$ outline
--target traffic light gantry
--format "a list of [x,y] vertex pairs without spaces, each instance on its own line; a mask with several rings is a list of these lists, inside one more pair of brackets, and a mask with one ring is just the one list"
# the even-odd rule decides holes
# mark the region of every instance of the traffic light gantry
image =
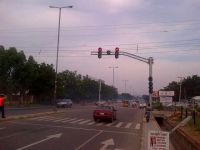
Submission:
[[154,61],[153,63],[153,59],[152,57],[146,58],[140,57],[142,56],[137,56],[137,55],[122,51],[121,50],[120,52],[118,47],[115,48],[115,51],[107,50],[108,51],[103,51],[101,47],[100,48],[99,46],[98,51],[93,51],[92,50],[91,55],[98,55],[99,60],[101,57],[102,59],[102,55],[115,55],[115,58],[118,59],[120,54],[121,55],[127,56],[134,59],[147,63],[149,66],[149,79],[148,77],[149,83],[149,101],[151,108],[152,106],[152,101],[153,85],[152,69],[152,68]]

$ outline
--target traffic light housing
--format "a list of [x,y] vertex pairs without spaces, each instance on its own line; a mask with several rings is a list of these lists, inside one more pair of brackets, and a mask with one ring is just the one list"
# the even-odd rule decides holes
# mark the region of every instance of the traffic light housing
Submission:
[[98,57],[99,59],[102,58],[102,48],[100,46],[98,49]]
[[153,78],[151,77],[149,77],[149,93],[152,94],[153,92]]
[[119,58],[119,48],[117,46],[115,49],[115,57],[116,59]]

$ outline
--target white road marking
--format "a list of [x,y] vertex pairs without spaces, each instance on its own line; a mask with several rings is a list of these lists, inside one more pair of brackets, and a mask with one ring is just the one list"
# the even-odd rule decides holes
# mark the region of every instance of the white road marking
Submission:
[[86,120],[78,123],[80,124],[84,124],[90,122],[92,120],[87,119],[89,120]]
[[110,131],[106,130],[102,130],[89,128],[84,128],[70,126],[72,127],[69,126],[55,125],[47,125],[36,123],[20,122],[11,121],[10,123],[23,125],[29,125],[36,126],[45,127],[58,128],[69,129],[78,130],[93,131],[102,131],[106,133],[110,133],[123,134],[135,135],[139,135],[139,134],[134,132],[118,131],[108,130]]
[[104,124],[105,123],[100,123],[96,124],[96,126],[100,126]]
[[87,124],[88,125],[92,125],[96,123],[93,121]]
[[73,121],[77,119],[78,118],[73,118],[68,120],[62,121],[63,123]]
[[86,141],[76,148],[74,149],[77,150],[78,150],[85,146],[87,144],[99,135],[104,131],[100,131],[100,132],[96,134]]
[[61,121],[60,122],[64,123],[72,120],[70,117],[69,119],[65,119]]
[[135,129],[139,130],[140,128],[140,123],[137,123],[135,127]]
[[132,124],[133,123],[126,123],[128,124],[124,127],[126,128],[130,128]]
[[28,120],[36,120],[49,117],[50,116],[44,116],[40,117],[31,118]]
[[59,119],[52,121],[55,122],[59,122],[70,118],[61,118],[63,119]]
[[50,117],[48,118],[40,119],[38,120],[45,121],[53,121],[58,119],[59,118]]
[[99,149],[102,150],[106,150],[109,145],[115,145],[114,140],[113,139],[109,139],[100,143],[104,145]]
[[108,123],[110,124],[105,125],[109,127],[114,124],[112,123]]
[[115,127],[119,128],[120,127],[122,126],[123,122],[119,122]]
[[33,143],[23,147],[16,149],[17,150],[23,150],[38,144],[51,139],[54,138],[60,138],[62,134],[61,132],[60,134],[58,134],[47,136],[48,137],[44,139]]
[[84,120],[85,119],[80,119],[76,120],[68,123],[77,123]]

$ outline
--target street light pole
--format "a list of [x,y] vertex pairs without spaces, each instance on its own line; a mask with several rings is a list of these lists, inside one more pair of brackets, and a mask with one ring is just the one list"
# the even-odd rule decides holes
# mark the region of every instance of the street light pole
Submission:
[[61,16],[61,12],[62,8],[73,8],[73,6],[65,6],[61,7],[53,6],[49,6],[49,8],[54,8],[59,9],[59,15],[58,30],[57,44],[57,48],[56,61],[55,76],[54,91],[54,99],[53,104],[55,105],[56,104],[56,100],[57,88],[57,77],[58,63],[58,58],[59,50],[60,36],[60,28]]
[[182,81],[183,77],[178,77],[180,80],[180,85],[179,98],[179,104],[181,101],[181,91],[182,93],[181,89],[182,85]]
[[126,82],[129,80],[123,80],[125,83],[125,94],[126,92]]
[[114,83],[115,81],[114,76],[114,72],[115,68],[118,68],[118,66],[114,67],[110,67],[108,68],[112,68],[113,72],[113,86],[114,88]]

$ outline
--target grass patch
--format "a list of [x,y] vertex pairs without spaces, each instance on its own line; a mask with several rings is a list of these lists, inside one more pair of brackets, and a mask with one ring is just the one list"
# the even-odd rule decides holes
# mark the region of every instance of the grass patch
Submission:
[[194,119],[192,118],[188,123],[189,126],[193,128],[197,131],[200,132],[200,116],[196,116],[196,121],[194,126]]

